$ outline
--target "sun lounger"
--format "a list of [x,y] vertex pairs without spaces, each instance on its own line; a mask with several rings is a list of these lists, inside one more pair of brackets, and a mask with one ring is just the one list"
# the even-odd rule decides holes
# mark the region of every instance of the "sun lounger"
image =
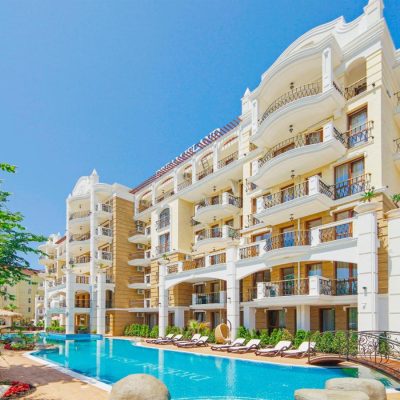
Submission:
[[178,334],[171,339],[164,339],[156,342],[153,344],[158,344],[162,345],[173,344],[177,341],[179,341],[183,336],[182,334]]
[[310,342],[306,341],[302,343],[301,344],[298,349],[294,349],[288,350],[281,352],[281,356],[286,357],[302,357],[306,355],[308,355],[308,353],[314,353],[316,344],[315,342]]
[[208,336],[201,336],[198,340],[190,342],[177,344],[178,347],[183,347],[187,348],[190,347],[195,347],[208,346]]
[[211,349],[215,351],[223,351],[227,350],[231,347],[241,346],[244,344],[245,340],[244,338],[238,338],[233,341],[233,342],[229,344],[215,345],[211,346]]
[[231,347],[226,351],[230,352],[241,353],[245,353],[253,350],[257,350],[259,348],[260,340],[261,339],[251,339],[246,345],[242,346]]
[[146,340],[146,343],[153,343],[153,344],[163,340],[172,340],[172,339],[174,336],[174,334],[169,334],[164,337],[160,337],[156,339],[150,339]]
[[270,356],[274,356],[278,355],[283,351],[290,349],[292,342],[290,341],[281,341],[276,344],[276,345],[272,347],[272,346],[262,349],[256,351],[255,354],[257,355]]
[[174,344],[176,345],[186,343],[191,343],[196,341],[200,339],[201,335],[199,334],[194,334],[190,340],[183,340],[175,341]]

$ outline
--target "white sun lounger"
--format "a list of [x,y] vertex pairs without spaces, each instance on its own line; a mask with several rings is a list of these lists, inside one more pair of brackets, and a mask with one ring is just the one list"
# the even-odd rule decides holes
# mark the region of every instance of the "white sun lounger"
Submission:
[[231,347],[227,350],[228,352],[243,353],[258,349],[261,341],[260,339],[251,339],[246,345],[242,346]]
[[298,349],[293,349],[284,351],[280,354],[284,357],[290,357],[292,356],[301,358],[309,353],[314,353],[316,344],[315,342],[311,342],[305,341],[306,342],[302,342]]
[[280,341],[273,347],[271,347],[258,350],[255,353],[256,355],[273,356],[279,355],[281,352],[290,349],[292,342],[290,341]]
[[241,346],[244,344],[245,340],[244,338],[237,338],[230,344],[215,345],[211,346],[211,349],[217,351],[223,351],[227,350],[232,347]]

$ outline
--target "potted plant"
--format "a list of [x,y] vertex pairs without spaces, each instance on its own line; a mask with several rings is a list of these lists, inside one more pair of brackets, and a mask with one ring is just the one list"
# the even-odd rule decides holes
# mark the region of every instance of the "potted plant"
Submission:
[[395,193],[392,197],[392,201],[395,203],[396,207],[399,207],[400,199],[400,193],[396,194]]
[[372,199],[376,196],[375,189],[376,188],[372,187],[371,188],[366,190],[362,195],[361,197],[361,201],[365,203],[366,202],[371,202]]

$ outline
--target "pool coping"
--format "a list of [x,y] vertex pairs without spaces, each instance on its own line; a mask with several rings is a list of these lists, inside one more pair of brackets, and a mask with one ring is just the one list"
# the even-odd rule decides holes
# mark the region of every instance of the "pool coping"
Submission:
[[[168,348],[161,348],[139,344],[134,339],[118,337],[119,338],[108,337],[104,337],[104,339],[120,340],[124,340],[132,342],[138,347],[156,350],[168,351],[206,357],[216,357],[231,360],[235,360],[254,363],[262,363],[272,365],[277,365],[290,368],[296,367],[305,368],[328,369],[340,369],[344,367],[330,366],[300,365],[289,364],[269,361],[262,359],[258,360],[244,359],[235,357],[231,357],[221,354],[207,354],[177,350]],[[54,363],[35,356],[32,354],[39,350],[33,350],[23,354],[24,356],[41,364],[55,369],[65,374],[80,380],[86,383],[108,392],[112,390],[112,385],[103,382],[95,378],[90,377]],[[399,393],[399,391],[395,389],[386,388],[386,393]],[[350,365],[345,368],[357,368],[357,365],[352,366]]]

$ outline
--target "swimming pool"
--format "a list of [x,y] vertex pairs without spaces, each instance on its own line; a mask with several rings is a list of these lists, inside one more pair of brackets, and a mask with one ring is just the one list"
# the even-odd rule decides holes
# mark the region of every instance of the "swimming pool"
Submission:
[[147,373],[161,379],[169,388],[173,400],[194,399],[235,399],[292,400],[294,390],[304,387],[315,388],[323,388],[326,380],[335,377],[373,377],[381,380],[388,387],[393,387],[397,384],[384,376],[364,367],[350,368],[326,368],[283,366],[274,364],[248,361],[221,357],[207,356],[140,346],[128,340],[106,338],[102,340],[90,341],[68,341],[57,343],[58,350],[33,352],[35,356],[108,384],[111,384],[131,373]]

